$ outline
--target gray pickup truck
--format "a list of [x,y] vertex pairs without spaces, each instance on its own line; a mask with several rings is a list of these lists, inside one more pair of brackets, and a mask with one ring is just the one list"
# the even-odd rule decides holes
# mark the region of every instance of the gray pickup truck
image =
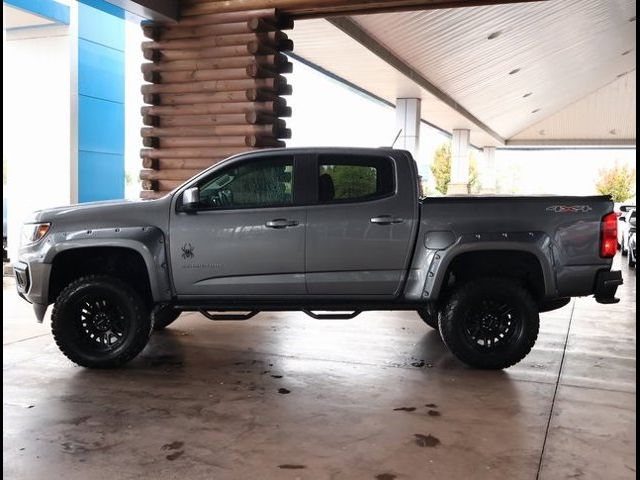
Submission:
[[471,367],[505,369],[523,359],[535,344],[539,328],[539,313],[566,306],[571,297],[593,295],[600,303],[616,303],[615,292],[622,281],[621,272],[610,270],[617,247],[617,221],[609,197],[471,197],[419,198],[417,164],[407,151],[387,149],[298,148],[265,150],[236,155],[204,171],[161,199],[147,201],[90,203],[35,212],[23,227],[23,242],[15,268],[18,293],[32,304],[40,322],[50,304],[54,304],[51,319],[53,335],[62,353],[81,366],[99,368],[117,367],[134,358],[146,345],[153,329],[165,328],[183,311],[199,311],[212,320],[246,320],[260,311],[300,310],[315,318],[351,318],[366,310],[412,310],[438,331],[454,355]]

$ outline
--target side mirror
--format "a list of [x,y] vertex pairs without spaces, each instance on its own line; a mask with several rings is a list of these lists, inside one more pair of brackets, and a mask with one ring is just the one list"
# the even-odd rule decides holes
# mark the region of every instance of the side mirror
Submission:
[[195,211],[198,207],[200,203],[199,194],[199,187],[193,187],[184,191],[182,198],[182,209],[185,211],[191,211],[189,212]]

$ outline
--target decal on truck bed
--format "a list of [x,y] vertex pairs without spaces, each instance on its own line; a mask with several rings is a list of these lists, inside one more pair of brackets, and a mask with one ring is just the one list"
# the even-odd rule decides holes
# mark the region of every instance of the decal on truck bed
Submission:
[[555,206],[550,206],[546,208],[547,211],[551,211],[555,213],[585,213],[591,211],[592,207],[588,205],[553,205]]

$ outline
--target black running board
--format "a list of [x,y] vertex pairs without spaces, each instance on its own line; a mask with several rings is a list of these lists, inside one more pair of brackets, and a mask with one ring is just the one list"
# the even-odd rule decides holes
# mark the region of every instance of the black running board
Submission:
[[303,309],[302,312],[315,319],[326,320],[345,320],[352,319],[359,315],[359,314],[363,312],[357,310],[349,313],[315,313],[311,310]]
[[[244,313],[237,313],[215,312],[200,309],[199,312],[209,320],[220,321],[241,321],[250,319],[261,312],[258,310],[251,311]],[[302,309],[302,312],[315,319],[324,320],[345,320],[352,319],[359,315],[362,312],[357,310],[352,312],[336,313],[331,312],[323,313],[316,313],[310,310]]]
[[251,318],[259,313],[259,311],[252,311],[245,313],[220,313],[218,312],[214,313],[204,310],[199,310],[199,312],[209,320],[220,321],[240,321],[247,320]]

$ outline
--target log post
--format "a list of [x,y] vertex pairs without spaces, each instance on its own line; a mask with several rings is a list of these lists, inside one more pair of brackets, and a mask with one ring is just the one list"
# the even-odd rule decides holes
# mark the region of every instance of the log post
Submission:
[[284,119],[292,114],[283,97],[291,94],[292,89],[282,74],[292,72],[292,64],[282,52],[293,50],[293,44],[282,30],[293,28],[293,20],[271,8],[264,9],[190,15],[172,24],[144,23],[142,32],[149,40],[142,43],[143,56],[150,62],[142,64],[141,69],[145,84],[140,88],[146,105],[141,110],[144,127],[141,132],[145,148],[141,150],[142,168],[140,174],[143,190],[139,196],[144,199],[158,198],[204,169],[231,155],[249,150],[286,146],[284,140],[292,135]]

